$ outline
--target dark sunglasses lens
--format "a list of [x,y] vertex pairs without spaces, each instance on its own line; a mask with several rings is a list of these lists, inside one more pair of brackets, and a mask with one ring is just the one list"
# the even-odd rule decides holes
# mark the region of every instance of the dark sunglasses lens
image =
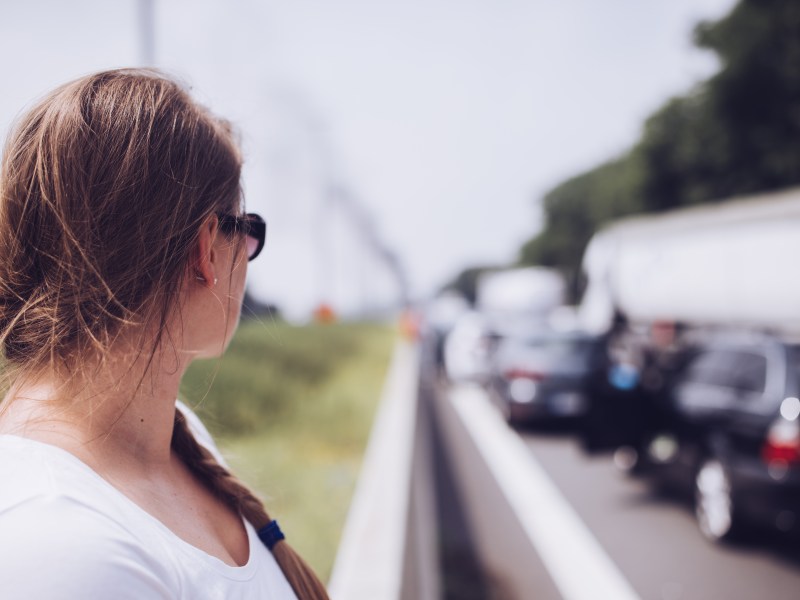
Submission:
[[251,235],[246,235],[246,247],[248,260],[254,258],[259,248],[260,243],[259,240]]
[[265,242],[266,234],[266,222],[258,214],[250,213],[245,216],[247,225],[246,230],[247,235],[246,239],[247,246],[248,260],[254,259],[262,250]]

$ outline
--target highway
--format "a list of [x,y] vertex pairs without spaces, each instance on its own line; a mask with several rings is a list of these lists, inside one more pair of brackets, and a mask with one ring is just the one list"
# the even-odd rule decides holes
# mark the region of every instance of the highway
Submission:
[[[537,471],[553,485],[557,499],[587,533],[602,566],[629,587],[632,596],[647,600],[744,600],[755,599],[784,600],[800,598],[800,542],[767,535],[735,545],[714,545],[702,538],[696,526],[688,501],[657,493],[646,482],[620,473],[609,455],[587,456],[565,428],[512,429],[502,425],[502,435],[525,448]],[[459,477],[451,455],[450,466],[439,464],[437,471],[441,535],[442,597],[448,600],[513,600],[606,597],[579,590],[569,591],[569,579],[581,580],[584,562],[577,558],[564,586],[564,570],[537,551],[560,544],[569,548],[561,551],[579,558],[585,540],[568,538],[540,542],[530,535],[534,552],[506,552],[499,547],[486,552],[487,541],[516,536],[506,515],[510,510],[535,516],[545,523],[551,519],[552,503],[516,505],[498,492],[477,500],[473,497],[488,488],[485,476],[479,486],[451,483]],[[495,559],[501,553],[512,571],[519,574],[525,592],[503,583],[509,575],[498,577],[497,563],[487,566],[485,558]],[[456,389],[445,385],[435,388],[433,402],[443,405]],[[496,411],[482,391],[473,387],[468,404],[480,403]],[[483,467],[475,454],[465,459],[468,473],[479,473]],[[492,514],[488,537],[480,531],[486,526],[475,520],[474,514]],[[561,537],[557,529],[542,536]],[[519,478],[528,477],[530,471],[520,469]],[[479,506],[470,517],[470,504]],[[519,514],[519,521],[524,523],[527,515]]]
[[734,546],[716,546],[703,539],[698,532],[688,503],[656,493],[646,482],[627,477],[618,471],[609,457],[586,457],[575,440],[564,433],[525,430],[518,432],[549,476],[641,598],[657,600],[726,600],[763,598],[773,600],[800,599],[800,544],[772,537],[764,537]]

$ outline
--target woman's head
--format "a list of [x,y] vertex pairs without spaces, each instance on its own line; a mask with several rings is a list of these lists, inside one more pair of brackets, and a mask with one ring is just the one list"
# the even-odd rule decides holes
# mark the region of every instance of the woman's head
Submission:
[[240,155],[229,125],[194,102],[180,86],[156,71],[120,70],[89,75],[58,88],[19,120],[6,143],[0,175],[0,339],[6,360],[13,366],[36,369],[48,366],[69,370],[89,355],[103,356],[124,325],[152,325],[160,332],[175,307],[192,262],[202,225],[218,214],[237,214],[241,212]]
[[[49,366],[69,385],[72,377],[107,357],[121,332],[133,330],[152,335],[153,352],[163,336],[172,336],[171,324],[184,325],[189,319],[172,319],[186,310],[202,319],[192,335],[177,331],[201,350],[214,341],[227,343],[243,289],[246,260],[255,256],[264,244],[265,224],[259,218],[241,216],[240,155],[229,125],[193,102],[179,85],[155,71],[117,70],[88,76],[58,88],[20,119],[6,143],[0,174],[0,346],[8,364],[32,375]],[[193,436],[180,412],[176,408],[171,446],[201,481],[259,529],[271,520],[260,501],[222,466]],[[301,600],[327,600],[324,586],[285,542],[278,542],[272,552]],[[202,322],[203,315],[221,315],[217,323]],[[149,366],[155,354],[143,348]],[[250,232],[249,239],[234,234]]]

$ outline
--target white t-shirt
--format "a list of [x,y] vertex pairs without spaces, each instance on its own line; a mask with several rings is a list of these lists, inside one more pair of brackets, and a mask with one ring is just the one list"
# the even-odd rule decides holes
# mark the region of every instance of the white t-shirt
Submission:
[[[249,561],[242,567],[233,567],[182,540],[163,524],[141,508],[69,452],[51,445],[16,436],[0,435],[0,597],[4,600],[127,600],[158,599],[214,600],[256,599],[297,600],[271,553],[259,540],[253,527],[245,522],[250,544]],[[208,433],[193,413],[181,407],[199,441],[219,456]]]

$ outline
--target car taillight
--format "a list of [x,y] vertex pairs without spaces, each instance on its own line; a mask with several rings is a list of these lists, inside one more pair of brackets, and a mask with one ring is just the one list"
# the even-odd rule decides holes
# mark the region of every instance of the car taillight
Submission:
[[777,463],[800,463],[800,426],[797,421],[790,421],[783,418],[779,418],[771,426],[768,431],[767,436],[761,451],[762,460],[768,464]]
[[507,380],[522,379],[528,379],[534,381],[542,381],[545,377],[543,373],[521,368],[513,368],[505,370],[504,375]]

